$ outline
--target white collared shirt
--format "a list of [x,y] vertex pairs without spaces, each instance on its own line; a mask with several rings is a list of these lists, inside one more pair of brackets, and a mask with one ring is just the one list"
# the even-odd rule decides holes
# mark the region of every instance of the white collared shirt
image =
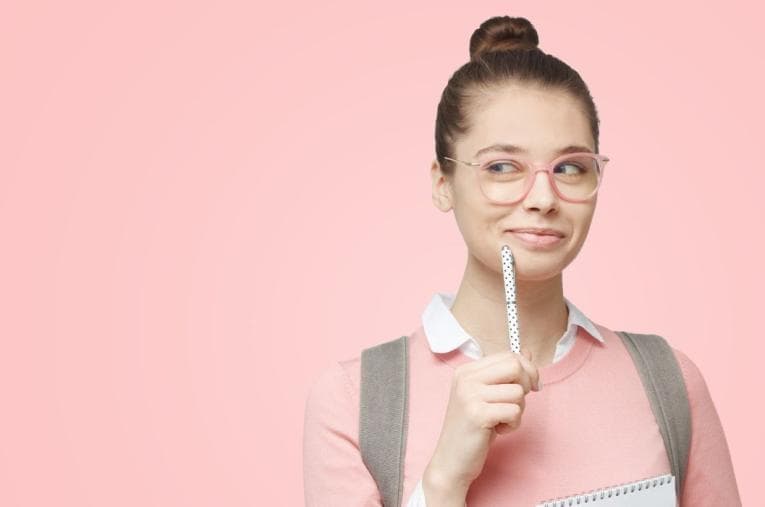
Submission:
[[[425,334],[431,350],[436,353],[446,353],[458,348],[466,355],[474,360],[482,357],[482,352],[477,341],[464,330],[451,312],[451,308],[454,302],[455,294],[438,292],[434,295],[422,314],[421,318]],[[557,343],[553,362],[559,361],[573,346],[578,326],[582,327],[590,334],[600,341],[604,343],[604,340],[597,328],[576,306],[564,297],[565,302],[568,308],[568,321],[566,330]]]
[[[482,357],[482,351],[477,341],[464,330],[454,316],[451,310],[456,294],[436,292],[423,312],[421,318],[425,334],[431,350],[435,353],[446,353],[458,348],[463,353],[474,360]],[[568,320],[566,330],[557,342],[553,362],[557,362],[565,356],[572,348],[577,334],[577,326],[583,327],[588,333],[601,342],[605,343],[604,339],[595,325],[572,303],[564,297],[565,302],[568,308]],[[409,499],[406,507],[426,507],[424,492],[422,488],[422,480],[420,480]]]

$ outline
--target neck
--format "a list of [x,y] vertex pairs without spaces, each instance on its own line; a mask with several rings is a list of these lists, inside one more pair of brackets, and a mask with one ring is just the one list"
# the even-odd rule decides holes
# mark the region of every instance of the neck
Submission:
[[[468,262],[451,310],[461,327],[478,342],[484,355],[509,349],[506,313],[506,304],[502,274],[492,270],[468,254]],[[566,330],[568,318],[568,309],[563,297],[562,282],[562,273],[547,280],[528,280],[516,279],[516,298],[521,340],[521,346],[532,353],[533,362],[538,368],[552,363],[557,342]]]

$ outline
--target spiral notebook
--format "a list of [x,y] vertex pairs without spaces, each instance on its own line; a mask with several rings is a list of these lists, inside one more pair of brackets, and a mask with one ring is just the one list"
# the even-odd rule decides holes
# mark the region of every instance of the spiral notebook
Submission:
[[538,503],[536,507],[560,507],[577,506],[585,504],[595,507],[676,507],[675,478],[671,473],[632,482],[599,489],[562,498],[551,499]]

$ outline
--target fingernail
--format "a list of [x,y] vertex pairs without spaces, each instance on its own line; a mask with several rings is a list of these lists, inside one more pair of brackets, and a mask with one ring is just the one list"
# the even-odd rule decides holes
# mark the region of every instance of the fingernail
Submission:
[[541,378],[539,378],[538,381],[538,391],[541,391],[543,387],[543,383]]

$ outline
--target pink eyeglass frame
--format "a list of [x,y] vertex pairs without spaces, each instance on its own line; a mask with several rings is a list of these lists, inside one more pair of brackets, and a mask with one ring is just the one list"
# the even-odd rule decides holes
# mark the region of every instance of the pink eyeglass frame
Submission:
[[[494,164],[501,161],[511,160],[522,163],[525,166],[535,168],[530,173],[527,179],[525,188],[520,198],[510,202],[492,200],[486,194],[482,186],[479,181],[479,187],[486,198],[493,203],[506,205],[518,203],[523,200],[527,196],[535,181],[537,172],[546,172],[552,188],[558,197],[565,201],[579,203],[588,201],[596,194],[600,187],[603,177],[606,164],[610,159],[606,156],[589,152],[577,152],[563,154],[548,163],[534,163],[510,157],[493,159],[483,163],[479,162],[468,162],[448,157],[443,157],[444,159],[483,169],[487,166]],[[599,169],[597,185],[591,194],[582,199],[571,199],[562,195],[557,186],[554,180],[554,168],[560,161],[573,156],[586,156],[597,160]]]

